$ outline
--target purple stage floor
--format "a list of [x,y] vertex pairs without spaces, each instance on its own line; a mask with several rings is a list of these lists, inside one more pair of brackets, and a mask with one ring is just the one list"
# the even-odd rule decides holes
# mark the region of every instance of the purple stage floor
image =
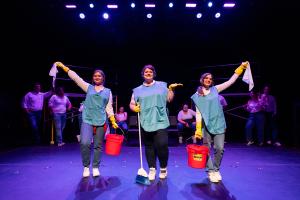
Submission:
[[[231,199],[252,200],[287,200],[300,199],[300,151],[283,147],[279,148],[271,147],[247,147],[241,144],[230,144],[226,143],[221,172],[223,176],[223,181],[213,185],[207,180],[205,171],[201,169],[195,169],[188,167],[186,150],[184,146],[170,147],[170,153],[168,169],[168,178],[162,181],[158,178],[149,186],[143,186],[135,183],[135,179],[139,166],[139,151],[138,147],[123,146],[120,156],[111,156],[103,154],[100,170],[101,176],[97,178],[82,178],[82,168],[79,148],[79,144],[67,144],[62,147],[51,146],[23,147],[0,153],[0,199],[7,200],[18,199],[27,200],[43,200],[100,199],[105,200],[158,199],[165,200],[184,199],[188,200],[199,199],[209,200],[214,199],[227,200]],[[148,170],[145,164],[144,168]]]

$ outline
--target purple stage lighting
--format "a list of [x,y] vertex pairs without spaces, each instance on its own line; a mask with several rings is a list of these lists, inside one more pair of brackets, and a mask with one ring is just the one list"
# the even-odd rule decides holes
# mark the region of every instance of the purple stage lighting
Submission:
[[103,18],[107,20],[109,18],[109,14],[108,13],[104,13],[103,16]]
[[107,8],[112,9],[114,9],[118,8],[118,5],[114,4],[109,4],[108,3]]
[[224,3],[223,7],[230,8],[234,7],[235,5],[235,3]]
[[79,16],[81,19],[85,19],[85,14],[84,13],[80,13]]
[[186,3],[185,7],[186,6],[188,8],[194,8],[198,5],[195,3]]
[[155,4],[145,4],[145,7],[148,8],[155,8]]
[[78,6],[74,5],[65,5],[65,7],[70,9],[74,9]]
[[203,16],[202,15],[201,13],[197,13],[196,17],[199,19]]

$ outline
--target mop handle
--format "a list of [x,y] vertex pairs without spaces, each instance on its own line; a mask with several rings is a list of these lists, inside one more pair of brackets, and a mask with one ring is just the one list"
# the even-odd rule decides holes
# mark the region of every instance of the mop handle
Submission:
[[140,116],[138,111],[138,122],[139,136],[139,142],[140,154],[140,158],[141,168],[143,168],[142,155],[142,148],[141,139],[141,135],[140,120]]

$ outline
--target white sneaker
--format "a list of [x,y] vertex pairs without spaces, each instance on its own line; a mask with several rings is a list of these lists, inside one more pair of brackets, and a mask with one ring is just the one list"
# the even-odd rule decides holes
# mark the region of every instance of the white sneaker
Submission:
[[150,168],[149,171],[148,177],[150,181],[151,181],[155,180],[156,174],[156,169],[154,168]]
[[98,168],[93,168],[93,176],[95,177],[100,176],[100,173]]
[[165,179],[167,176],[167,168],[160,168],[159,178],[161,179]]
[[84,177],[89,177],[90,176],[90,172],[88,167],[84,167],[83,176]]
[[179,144],[182,144],[183,142],[183,137],[179,137]]
[[280,147],[281,145],[281,143],[277,142],[276,142],[273,144],[277,147]]
[[247,146],[249,146],[255,143],[253,141],[249,141],[247,144]]
[[217,172],[214,172],[214,176],[220,181],[222,180],[222,177],[219,171],[215,171]]
[[210,171],[209,173],[208,171],[208,180],[209,178],[210,182],[217,183],[219,182],[218,178],[215,176],[215,172],[214,171]]
[[267,142],[268,145],[271,145],[272,143],[269,139]]

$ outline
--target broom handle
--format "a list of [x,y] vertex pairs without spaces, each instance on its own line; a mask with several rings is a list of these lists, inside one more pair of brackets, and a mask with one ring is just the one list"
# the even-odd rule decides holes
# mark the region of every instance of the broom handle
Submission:
[[138,111],[138,122],[139,136],[139,142],[140,154],[140,158],[141,168],[143,168],[142,155],[142,148],[141,139],[141,135],[140,120],[140,116]]

